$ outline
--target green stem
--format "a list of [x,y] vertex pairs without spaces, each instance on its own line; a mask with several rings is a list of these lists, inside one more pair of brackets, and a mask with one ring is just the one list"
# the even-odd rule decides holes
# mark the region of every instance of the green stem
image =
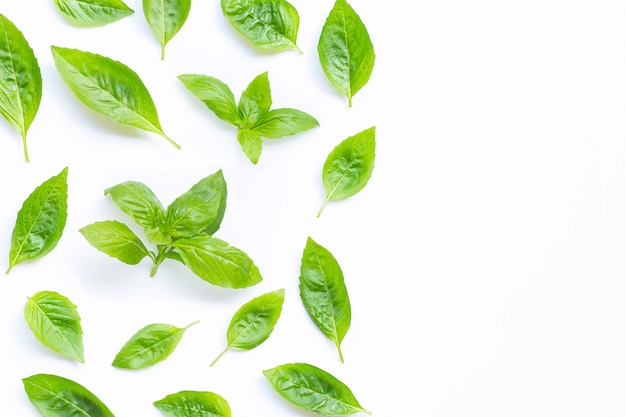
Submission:
[[212,367],[226,352],[230,349],[230,345],[229,345],[211,362],[210,367]]
[[162,136],[169,142],[178,149],[181,149],[181,146],[168,136],[162,131],[160,131],[161,136]]
[[320,217],[323,211],[327,204],[330,200],[330,196],[327,196],[327,197],[319,210],[316,217]]
[[158,245],[158,254],[155,256],[154,254],[150,253],[153,260],[153,266],[150,275],[152,277],[154,277],[160,265],[166,258],[166,254],[173,249]]
[[344,359],[342,351],[339,343],[336,344],[339,355],[339,356],[341,363],[344,363]]
[[26,162],[30,162],[29,156],[28,153],[26,137],[26,133],[27,132],[23,131],[21,133],[23,145],[23,150]]

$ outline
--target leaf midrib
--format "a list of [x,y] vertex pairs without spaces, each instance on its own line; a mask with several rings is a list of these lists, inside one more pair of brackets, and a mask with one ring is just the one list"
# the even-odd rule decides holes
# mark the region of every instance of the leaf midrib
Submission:
[[[38,310],[54,329],[56,333],[60,334],[65,341],[71,348],[74,353],[76,358],[80,358],[82,356],[81,353],[76,350],[74,344],[66,337],[64,332],[60,330],[60,329],[48,315],[40,306],[38,303],[31,298],[27,300]],[[70,316],[73,320],[75,318]]]

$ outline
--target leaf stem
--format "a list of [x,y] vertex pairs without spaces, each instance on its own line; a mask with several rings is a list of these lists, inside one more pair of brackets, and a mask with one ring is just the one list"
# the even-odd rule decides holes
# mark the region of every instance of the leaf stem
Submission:
[[26,162],[30,162],[29,156],[28,153],[26,137],[26,133],[27,132],[23,131],[21,133],[22,138],[23,148],[24,155]]
[[163,62],[165,55],[165,44],[162,44],[161,47],[161,59]]
[[162,131],[160,131],[161,136],[162,136],[169,142],[178,149],[181,149],[181,146],[168,136]]
[[330,196],[327,196],[324,202],[320,208],[318,212],[316,217],[319,218],[321,215],[328,202],[330,201]]
[[210,367],[212,367],[226,352],[230,349],[230,345],[229,345],[211,362]]
[[345,363],[344,360],[343,354],[339,343],[336,344],[339,356],[341,363]]

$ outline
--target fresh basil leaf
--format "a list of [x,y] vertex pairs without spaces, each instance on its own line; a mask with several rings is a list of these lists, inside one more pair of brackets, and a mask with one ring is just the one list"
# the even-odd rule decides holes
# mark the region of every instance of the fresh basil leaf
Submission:
[[190,92],[191,92],[205,104],[216,116],[222,120],[237,126],[239,121],[237,106],[234,95],[229,87],[220,80],[210,76],[194,74],[183,74],[178,76],[178,78]]
[[243,128],[238,130],[237,138],[245,154],[253,164],[257,164],[259,159],[262,152],[262,140],[260,135],[253,131],[248,129]]
[[251,259],[242,251],[217,238],[201,234],[194,236],[175,240],[171,245],[176,249],[186,266],[200,278],[214,285],[227,288],[246,288],[259,283],[262,279],[260,272]]
[[280,289],[269,293],[264,294],[251,300],[240,307],[231,320],[227,333],[227,346],[211,364],[212,367],[222,355],[232,348],[244,350],[249,350],[255,348],[269,338],[280,316],[284,300],[284,289]]
[[67,417],[71,416],[92,417],[116,417],[98,397],[81,385],[69,379],[50,374],[38,374],[22,379],[25,391],[30,401],[43,417]]
[[323,166],[322,179],[326,194],[326,198],[317,215],[319,217],[329,201],[347,198],[359,192],[368,182],[374,169],[375,149],[375,127],[372,127],[342,141],[328,156]]
[[0,14],[0,114],[19,131],[22,138],[24,156],[27,163],[29,159],[26,138],[27,132],[37,113],[42,96],[42,79],[38,62],[32,50],[24,36],[14,24],[4,16]]
[[243,91],[238,104],[239,127],[244,128],[253,128],[260,122],[265,119],[270,109],[272,102],[271,93],[267,71],[255,77],[245,90]]
[[352,98],[368,81],[374,66],[375,56],[373,45],[367,30],[360,17],[345,0],[337,0],[322,29],[318,45],[319,60],[326,75],[333,85],[344,95],[348,98],[349,106],[352,107]]
[[165,47],[168,42],[175,36],[182,27],[188,17],[191,5],[191,0],[143,0],[143,7],[144,15],[148,23],[161,45],[161,59],[164,60]]
[[360,412],[372,414],[361,406],[348,386],[329,373],[315,366],[305,363],[292,363],[278,366],[262,372],[280,395],[292,404],[306,410],[325,416],[337,416],[350,415]]
[[222,170],[219,170],[205,179],[206,185],[208,187],[219,191],[220,195],[219,207],[217,213],[217,215],[214,220],[203,232],[209,235],[212,235],[219,230],[225,214],[227,194],[227,187]]
[[269,111],[263,121],[257,124],[253,131],[263,137],[273,139],[296,134],[310,129],[319,126],[318,121],[307,113],[299,110],[287,108],[283,108]]
[[7,274],[16,265],[24,261],[31,260],[42,257],[54,249],[60,240],[66,224],[67,214],[67,180],[68,168],[66,167],[57,175],[49,179],[36,188],[24,202],[17,215],[17,219],[13,232]]
[[64,81],[81,102],[93,110],[116,122],[159,134],[177,148],[181,147],[165,134],[160,124],[157,111],[151,96],[145,85],[136,73],[124,64],[104,56],[79,50],[52,46],[53,57],[58,71]]
[[101,26],[121,19],[134,13],[135,12],[120,0],[54,0],[56,5],[63,16],[70,22],[77,25],[86,27]]
[[141,260],[147,256],[153,258],[143,243],[129,227],[122,223],[117,221],[104,221],[93,223],[82,228],[79,231],[92,246],[112,257],[116,258],[125,263],[131,265],[138,264]]
[[129,369],[142,369],[153,365],[164,360],[171,355],[177,346],[186,330],[198,322],[196,321],[183,328],[179,328],[171,325],[158,323],[148,325],[136,332],[125,344],[117,354],[112,364],[115,367]]
[[327,249],[318,244],[309,237],[303,252],[300,276],[300,295],[305,308],[313,321],[323,334],[335,343],[342,363],[343,357],[340,345],[349,328],[351,320],[351,313],[350,302],[342,271],[336,259]]
[[295,49],[302,54],[296,43],[299,25],[299,15],[294,6],[284,0],[221,0],[222,11],[234,28],[243,36],[259,48],[278,51],[289,49]]
[[155,407],[161,411],[166,417],[231,417],[231,410],[227,401],[219,395],[211,392],[193,391],[182,391],[177,393],[169,395],[160,400],[153,403]]
[[45,346],[72,360],[84,363],[84,351],[82,338],[83,332],[80,322],[81,320],[76,307],[67,297],[51,291],[42,291],[28,298],[24,310],[25,320],[37,339]]

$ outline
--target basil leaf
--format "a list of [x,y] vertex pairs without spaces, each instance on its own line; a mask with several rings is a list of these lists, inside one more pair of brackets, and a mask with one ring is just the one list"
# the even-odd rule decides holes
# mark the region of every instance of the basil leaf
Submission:
[[129,369],[142,369],[153,365],[164,360],[172,354],[187,329],[199,321],[196,321],[183,328],[179,328],[168,324],[161,324],[159,323],[147,325],[134,334],[123,346],[116,356],[112,364],[115,367]]
[[247,129],[243,128],[238,130],[237,138],[244,152],[251,162],[254,164],[258,163],[258,161],[262,152],[262,140],[260,135],[254,131]]
[[284,289],[280,289],[269,293],[264,294],[251,300],[240,307],[231,320],[227,333],[227,346],[210,365],[213,366],[223,354],[232,348],[247,350],[253,349],[265,341],[271,334],[280,316],[284,300]]
[[262,278],[258,269],[250,258],[242,251],[217,238],[202,234],[191,237],[177,239],[172,244],[176,249],[184,263],[193,272],[202,279],[214,285],[227,288],[243,288],[252,286],[260,282]]
[[86,106],[110,119],[123,124],[132,126],[161,135],[177,148],[181,147],[164,133],[160,124],[156,108],[149,92],[142,81],[136,73],[124,64],[104,56],[79,50],[52,46],[52,51],[56,67],[63,80],[77,97]]
[[151,255],[143,243],[127,225],[117,221],[105,221],[93,223],[82,228],[79,231],[92,246],[112,257],[116,258],[125,263],[131,265],[137,264],[144,258]]
[[191,391],[182,391],[177,393],[169,395],[160,400],[153,403],[166,417],[231,417],[231,410],[227,401],[219,395],[211,392]]
[[238,104],[239,127],[244,128],[253,128],[261,121],[265,119],[270,109],[272,102],[271,93],[269,84],[268,73],[265,72],[255,77],[245,90],[243,91]]
[[226,208],[227,191],[227,187],[222,170],[218,170],[217,172],[211,175],[204,180],[206,182],[206,186],[212,189],[218,190],[220,195],[219,208],[218,206],[217,214],[214,220],[204,231],[205,234],[212,235],[218,231],[222,223]]
[[192,74],[182,74],[177,77],[184,85],[191,92],[204,103],[219,118],[234,125],[238,125],[239,117],[234,95],[229,87],[224,83],[216,78],[204,75]]
[[323,167],[322,178],[326,194],[326,198],[317,215],[319,217],[329,201],[343,199],[352,196],[364,188],[371,176],[374,167],[375,151],[375,127],[372,127],[342,141],[328,156]]
[[304,363],[294,363],[281,365],[262,372],[280,395],[291,403],[305,410],[311,411],[324,416],[340,416],[353,414],[358,412],[371,413],[362,407],[348,386],[329,373],[312,365]]
[[283,108],[269,111],[263,121],[256,126],[253,131],[262,137],[271,138],[279,138],[284,136],[293,135],[310,129],[319,126],[318,121],[307,113],[299,110],[288,108]]
[[24,202],[18,213],[16,222],[13,232],[7,274],[16,265],[24,261],[31,260],[44,256],[55,248],[61,237],[66,224],[67,214],[67,180],[68,168],[66,167],[57,175],[49,179],[36,188]]
[[302,53],[296,44],[299,22],[299,16],[297,11],[291,4],[284,0],[221,0],[222,11],[234,28],[243,36],[259,48],[278,51],[289,49],[294,49]]
[[29,161],[26,138],[27,132],[37,113],[42,95],[42,80],[39,65],[33,51],[24,36],[14,24],[4,16],[0,14],[0,114],[19,131],[22,138],[25,161]]
[[81,385],[69,379],[50,374],[38,374],[22,379],[24,388],[29,399],[40,414],[44,417],[66,417],[70,416],[93,417],[116,417],[98,397]]
[[318,54],[321,65],[327,77],[338,90],[348,98],[349,106],[352,107],[352,98],[368,81],[374,66],[375,56],[374,49],[367,30],[361,19],[351,6],[344,0],[337,0],[322,29],[318,45]]
[[81,320],[76,307],[68,298],[52,291],[42,291],[28,298],[24,310],[25,320],[37,339],[45,346],[72,360],[84,363],[84,351],[82,337],[83,332],[80,324]]
[[164,60],[165,46],[182,27],[188,17],[191,5],[191,0],[143,0],[143,7],[144,15],[148,23],[161,45],[161,59]]
[[134,13],[135,12],[120,0],[54,0],[57,7],[63,16],[70,22],[79,26],[90,27],[104,25],[121,19]]
[[337,261],[329,251],[308,237],[302,258],[299,289],[301,298],[305,308],[313,321],[323,334],[335,343],[342,363],[343,357],[340,345],[349,328],[351,320],[351,311],[349,298],[342,271]]

